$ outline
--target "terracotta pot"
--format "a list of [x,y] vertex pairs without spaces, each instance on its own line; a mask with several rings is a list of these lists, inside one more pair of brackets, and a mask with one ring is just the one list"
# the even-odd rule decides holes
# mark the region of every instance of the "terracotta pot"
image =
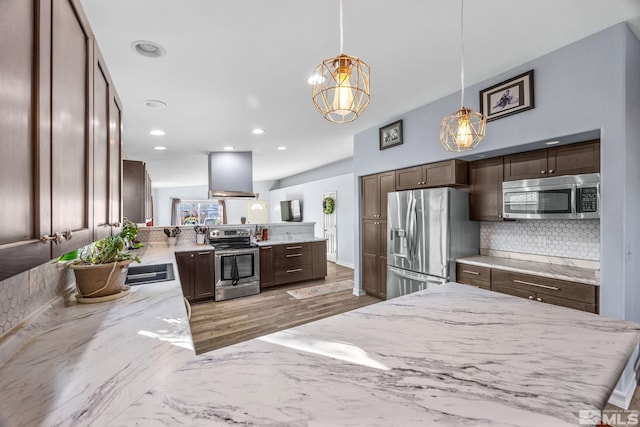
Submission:
[[76,287],[80,295],[84,298],[101,297],[116,294],[122,291],[128,269],[128,265],[134,260],[125,260],[114,263],[93,265],[74,264],[69,267],[74,271],[76,279]]

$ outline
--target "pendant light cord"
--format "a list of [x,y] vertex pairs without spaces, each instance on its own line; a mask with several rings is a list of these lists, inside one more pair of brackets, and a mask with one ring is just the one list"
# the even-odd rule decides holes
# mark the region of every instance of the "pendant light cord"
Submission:
[[343,5],[342,0],[340,0],[340,53],[343,54]]
[[464,19],[464,0],[461,0],[461,13],[460,17],[461,39],[461,108],[463,108],[464,100],[464,92],[465,88],[464,83],[464,29],[463,25]]

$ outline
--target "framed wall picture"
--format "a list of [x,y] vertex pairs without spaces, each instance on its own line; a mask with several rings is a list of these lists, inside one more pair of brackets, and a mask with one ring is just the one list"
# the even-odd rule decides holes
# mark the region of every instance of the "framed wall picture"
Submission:
[[402,124],[402,120],[400,120],[385,126],[379,129],[379,138],[380,150],[403,144]]
[[534,92],[533,79],[534,71],[531,70],[513,78],[480,91],[480,112],[487,116],[487,122],[535,108],[534,107]]

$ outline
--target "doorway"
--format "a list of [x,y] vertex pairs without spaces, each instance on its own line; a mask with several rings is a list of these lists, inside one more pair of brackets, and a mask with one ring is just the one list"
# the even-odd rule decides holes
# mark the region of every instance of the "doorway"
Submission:
[[337,260],[337,192],[335,191],[323,193],[323,224],[324,236],[327,240],[327,261],[336,262]]

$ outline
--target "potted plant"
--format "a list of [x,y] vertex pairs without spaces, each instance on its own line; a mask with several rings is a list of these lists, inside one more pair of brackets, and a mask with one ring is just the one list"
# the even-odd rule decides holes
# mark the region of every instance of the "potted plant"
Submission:
[[78,294],[81,299],[104,297],[121,293],[126,279],[128,266],[132,261],[140,262],[139,257],[126,251],[127,246],[133,243],[138,231],[137,226],[132,222],[125,219],[122,231],[118,234],[101,239],[79,251],[77,260],[68,265],[74,272]]

